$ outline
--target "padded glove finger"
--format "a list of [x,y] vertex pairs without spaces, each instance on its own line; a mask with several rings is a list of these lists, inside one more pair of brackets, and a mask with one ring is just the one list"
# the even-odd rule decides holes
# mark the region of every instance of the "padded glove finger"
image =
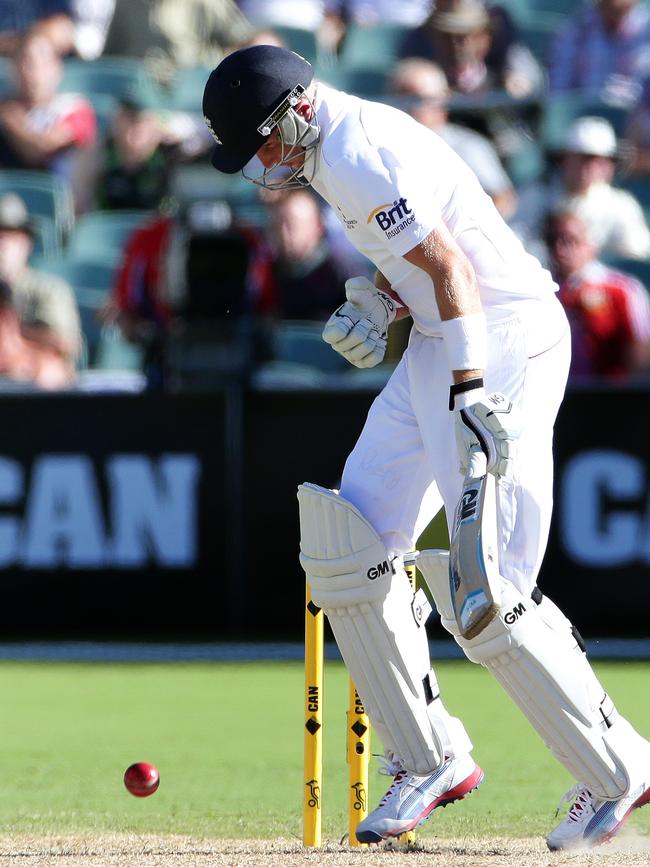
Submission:
[[350,304],[347,302],[342,305],[334,312],[325,325],[322,334],[322,339],[327,343],[333,346],[345,338],[359,321],[360,315],[358,311]]

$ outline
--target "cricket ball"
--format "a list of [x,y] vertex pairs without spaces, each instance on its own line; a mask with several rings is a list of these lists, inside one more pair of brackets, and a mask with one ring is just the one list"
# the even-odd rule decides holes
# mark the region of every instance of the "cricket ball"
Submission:
[[129,766],[124,773],[124,784],[127,790],[133,795],[137,797],[147,797],[153,794],[158,789],[160,781],[158,769],[153,765],[147,762],[138,762]]

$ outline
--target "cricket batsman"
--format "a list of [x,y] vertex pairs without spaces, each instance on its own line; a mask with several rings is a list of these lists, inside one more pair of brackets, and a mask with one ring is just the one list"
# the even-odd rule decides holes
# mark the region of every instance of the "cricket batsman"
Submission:
[[[374,283],[360,277],[346,282],[347,300],[326,323],[322,338],[356,367],[370,368],[384,359],[388,326],[408,312],[414,320],[409,345],[390,380],[373,403],[361,435],[346,462],[338,493],[309,483],[300,486],[301,558],[315,603],[325,611],[346,664],[386,751],[386,771],[395,778],[377,807],[356,829],[359,842],[378,842],[415,828],[437,807],[461,799],[482,783],[483,772],[471,755],[472,743],[461,721],[445,709],[430,662],[421,601],[415,600],[401,560],[442,505],[451,530],[465,480],[482,461],[493,484],[496,518],[494,536],[499,569],[472,598],[490,598],[489,615],[475,629],[465,630],[452,592],[462,592],[466,572],[482,576],[484,565],[459,534],[462,567],[455,582],[438,553],[421,554],[419,564],[443,621],[469,659],[489,669],[576,782],[568,815],[547,837],[551,850],[595,846],[613,836],[632,810],[650,801],[650,745],[620,714],[591,669],[579,633],[536,584],[552,513],[553,425],[564,391],[570,357],[570,332],[551,277],[512,234],[466,164],[437,135],[395,108],[363,100],[315,81],[310,63],[287,49],[260,45],[233,52],[211,73],[203,96],[203,112],[214,138],[213,165],[223,173],[240,173],[255,183],[274,191],[309,184],[333,207],[351,242],[377,266]],[[471,498],[462,500],[456,523],[479,516]]]

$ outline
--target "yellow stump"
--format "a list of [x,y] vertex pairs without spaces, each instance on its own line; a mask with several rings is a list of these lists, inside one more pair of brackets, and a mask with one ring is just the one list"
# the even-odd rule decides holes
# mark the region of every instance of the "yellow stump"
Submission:
[[413,591],[414,593],[417,589],[416,572],[416,557],[418,552],[413,552],[403,556],[404,567]]
[[[318,847],[322,844],[323,714],[324,627],[323,612],[312,601],[309,587],[307,584],[305,616],[304,777],[303,844],[309,847]],[[358,847],[365,845],[357,842],[355,833],[357,825],[367,816],[370,748],[370,724],[363,704],[351,679],[349,685],[349,708],[347,713],[346,750],[349,769],[349,841],[351,846]],[[406,571],[414,591],[416,587],[415,555],[408,555],[404,558]],[[401,846],[412,846],[415,842],[415,832],[408,832],[397,838]]]
[[323,723],[323,613],[312,601],[309,587],[307,584],[305,618],[305,678],[304,713],[305,723],[304,734],[303,841],[305,846],[316,847],[321,846],[322,836],[322,788],[323,756],[322,745]]
[[357,841],[355,832],[358,824],[368,815],[368,781],[370,750],[370,724],[363,705],[351,678],[349,684],[349,708],[347,714],[347,726],[346,751],[349,773],[349,807],[348,812],[349,826],[349,845],[355,847],[366,846]]

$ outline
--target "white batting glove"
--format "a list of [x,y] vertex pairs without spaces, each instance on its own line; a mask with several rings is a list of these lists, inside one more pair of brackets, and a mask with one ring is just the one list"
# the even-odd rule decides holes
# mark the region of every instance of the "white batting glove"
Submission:
[[458,386],[452,386],[450,397],[450,409],[455,410],[455,433],[461,470],[465,475],[469,466],[477,466],[476,452],[480,450],[486,456],[487,470],[498,478],[512,476],[514,468],[516,445],[521,429],[521,421],[519,412],[509,399],[500,392],[485,394],[481,378],[462,385],[471,386],[462,393],[461,408],[456,405]]
[[327,322],[322,333],[323,339],[352,364],[360,368],[374,367],[383,360],[386,349],[387,329],[396,316],[397,306],[391,297],[379,290],[371,281],[364,277],[356,277],[347,280],[345,285],[347,301],[337,309]]

